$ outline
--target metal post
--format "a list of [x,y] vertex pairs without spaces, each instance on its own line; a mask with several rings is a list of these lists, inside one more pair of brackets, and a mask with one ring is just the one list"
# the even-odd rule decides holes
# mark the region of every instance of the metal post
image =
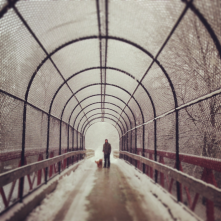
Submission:
[[[135,154],[137,154],[137,128],[135,128]],[[137,167],[137,160],[135,160],[135,167]]]
[[[61,144],[62,130],[62,122],[60,119],[60,127],[59,140],[59,155],[61,155]],[[61,161],[59,161],[58,164],[58,172],[60,175],[61,169]]]
[[130,151],[131,153],[132,151],[132,141],[133,143],[132,131],[130,131],[131,138]]
[[[145,152],[144,154],[145,150],[145,125],[143,125],[143,152],[142,156],[145,157]],[[145,173],[145,165],[143,162],[143,173]]]
[[[26,125],[27,109],[27,104],[25,100],[24,104],[23,113],[23,126],[22,139],[22,143],[21,160],[21,165],[22,167],[25,163],[25,143],[26,129]],[[21,202],[23,201],[23,197],[24,181],[24,177],[21,177],[19,181],[19,201]]]
[[[48,115],[48,119],[47,132],[47,140],[46,155],[46,159],[48,159],[49,151],[49,137],[50,133],[49,135],[50,127],[50,115]],[[48,167],[46,167],[45,170],[45,184],[47,184],[48,169]]]
[[[68,128],[67,141],[67,154],[69,151],[69,128],[70,130],[69,125],[68,123]],[[67,169],[69,166],[69,162],[70,158],[71,157],[67,158]]]
[[[180,165],[179,156],[179,113],[177,109],[175,112],[176,128],[176,169],[179,170],[180,170],[179,165]],[[181,199],[181,193],[180,184],[177,180],[176,182],[177,190],[177,200],[180,201]]]
[[[155,118],[154,121],[154,159],[157,163],[157,123]],[[157,184],[158,173],[157,169],[156,171],[155,169],[155,181]]]
[[[72,132],[72,151],[74,151],[74,135],[75,131],[73,127]],[[73,156],[71,158],[72,164],[73,166],[73,161],[74,157]]]

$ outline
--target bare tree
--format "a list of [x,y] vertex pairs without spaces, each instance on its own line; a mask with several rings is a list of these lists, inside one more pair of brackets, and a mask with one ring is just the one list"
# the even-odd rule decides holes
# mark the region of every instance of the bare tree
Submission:
[[[175,33],[166,50],[167,55],[164,53],[164,64],[173,81],[176,91],[178,97],[179,105],[187,103],[187,102],[210,93],[220,88],[221,84],[221,64],[219,56],[213,41],[202,24],[195,15],[189,15],[181,23],[178,29]],[[186,111],[180,111],[181,123],[180,127],[182,128],[180,134],[183,139],[184,145],[187,144],[186,148],[193,148],[192,153],[198,154],[209,157],[216,157],[221,143],[221,116],[220,118],[221,108],[220,96],[216,96],[184,109]]]

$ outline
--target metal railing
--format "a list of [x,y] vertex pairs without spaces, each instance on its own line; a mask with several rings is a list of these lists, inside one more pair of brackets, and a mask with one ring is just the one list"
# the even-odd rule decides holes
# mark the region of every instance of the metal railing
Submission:
[[[11,206],[20,201],[21,202],[26,195],[38,188],[43,184],[47,184],[48,180],[52,179],[54,177],[59,174],[70,166],[86,158],[94,156],[94,151],[90,149],[91,150],[86,150],[74,151],[66,153],[47,159],[43,160],[43,156],[41,151],[39,152],[38,161],[21,167],[19,162],[19,167],[4,173],[0,174],[0,194],[4,205],[4,209],[1,213]],[[19,192],[22,188],[24,191],[25,185],[27,189],[23,197],[19,199]],[[27,177],[27,182],[22,184],[20,181],[20,179]],[[49,170],[48,176],[46,179],[46,168],[50,169]],[[16,152],[14,154],[11,154],[15,160]],[[11,196],[18,194],[17,198]],[[53,156],[53,150],[50,155]],[[28,155],[32,154],[27,152],[27,156]],[[16,184],[18,180],[18,186]],[[8,192],[8,197],[6,193],[6,192]],[[18,160],[20,157],[18,155]],[[26,158],[25,161],[27,163]],[[10,188],[11,182],[12,184]]]
[[[206,204],[206,210],[207,220],[214,219],[214,205],[219,207],[221,204],[221,189],[217,188],[217,184],[214,176],[213,171],[221,172],[220,166],[221,160],[219,159],[214,159],[206,157],[201,157],[192,155],[184,154],[180,154],[180,171],[176,170],[176,154],[173,152],[161,151],[157,151],[157,155],[159,159],[159,162],[154,161],[153,158],[154,150],[146,149],[144,153],[143,153],[142,149],[138,149],[136,154],[125,151],[120,151],[120,158],[126,160],[140,170],[153,179],[155,177],[153,176],[154,172],[161,177],[159,182],[162,187],[167,189],[168,192],[172,193],[173,187],[173,182],[175,181],[179,182],[180,188],[179,188],[181,199],[180,201],[184,203],[183,198],[182,190],[184,189],[186,193],[187,204],[192,211],[194,211],[198,200],[200,196],[205,198]],[[183,171],[182,165],[181,163],[186,163],[201,167],[203,168],[203,172],[201,178],[201,180],[189,175]],[[175,164],[173,169],[171,166],[165,164],[164,158],[173,159]],[[147,158],[149,154],[149,159]]]

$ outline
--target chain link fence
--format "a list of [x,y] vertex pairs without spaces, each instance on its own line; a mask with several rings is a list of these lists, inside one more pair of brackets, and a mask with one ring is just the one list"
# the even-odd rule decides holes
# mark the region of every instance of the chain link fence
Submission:
[[[0,172],[2,173],[24,165],[59,155],[66,152],[85,149],[85,136],[89,127],[98,122],[105,121],[115,126],[120,138],[120,150],[138,154],[184,172],[191,176],[221,188],[221,97],[221,4],[219,0],[209,1],[204,0],[132,1],[97,0],[93,1],[45,1],[1,0],[0,5],[0,102]],[[173,182],[170,178],[135,160],[125,156],[129,162],[160,184],[205,220],[221,220],[221,205],[215,205],[210,201],[192,192],[178,183]],[[18,185],[18,191],[8,198],[8,207],[28,193],[27,180],[22,179],[14,185]],[[57,169],[51,167],[45,170],[46,181]],[[66,162],[76,162],[84,156],[74,156]],[[0,204],[3,205],[4,198],[2,196]],[[9,187],[4,187],[10,195]]]

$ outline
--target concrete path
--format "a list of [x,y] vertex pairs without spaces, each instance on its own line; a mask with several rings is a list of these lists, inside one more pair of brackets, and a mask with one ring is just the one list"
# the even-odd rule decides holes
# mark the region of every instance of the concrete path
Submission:
[[81,208],[76,209],[78,203],[82,198],[82,194],[84,188],[91,183],[89,180],[92,172],[95,177],[95,182],[94,186],[86,198],[88,202],[86,206],[87,217],[85,217],[85,220],[92,221],[141,221],[147,221],[151,219],[144,213],[141,207],[142,201],[142,196],[137,192],[131,188],[124,175],[120,170],[116,164],[112,164],[110,168],[97,168],[94,170],[88,170],[84,175],[79,181],[72,192],[71,192],[61,208],[53,219],[54,221],[69,220],[79,220],[77,219],[83,215],[78,213],[80,213]]
[[121,172],[116,164],[112,164],[110,169],[106,169],[108,168],[97,169],[95,173],[96,181],[95,185],[90,194],[87,198],[90,202],[87,207],[89,213],[89,217],[88,221],[96,221],[100,220],[105,221],[130,221],[135,220],[144,221],[151,220],[145,214],[141,208],[142,201],[142,197],[138,193],[134,191],[128,183],[123,173]]

